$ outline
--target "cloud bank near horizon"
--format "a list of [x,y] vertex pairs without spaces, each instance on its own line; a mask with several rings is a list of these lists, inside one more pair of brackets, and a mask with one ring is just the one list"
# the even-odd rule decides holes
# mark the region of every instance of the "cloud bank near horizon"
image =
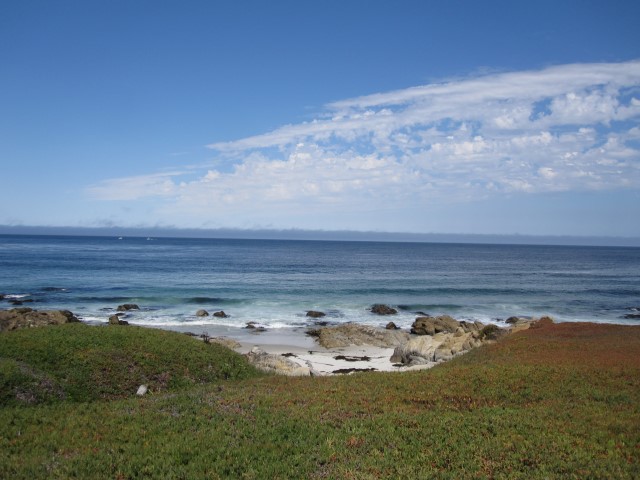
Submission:
[[284,126],[261,135],[208,145],[214,155],[209,165],[179,166],[172,171],[109,179],[85,189],[91,198],[106,201],[161,201],[153,208],[156,216],[188,226],[307,228],[371,228],[373,220],[396,217],[405,220],[436,206],[506,196],[555,192],[577,192],[640,188],[640,60],[621,63],[561,65],[534,71],[500,73],[459,79],[333,102],[311,121]]

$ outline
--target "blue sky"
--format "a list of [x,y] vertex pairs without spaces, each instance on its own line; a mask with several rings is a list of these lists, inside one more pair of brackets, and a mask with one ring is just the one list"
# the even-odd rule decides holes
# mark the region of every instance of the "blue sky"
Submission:
[[216,2],[182,1],[36,1],[0,2],[0,225],[349,230],[384,232],[640,236],[640,3],[636,1],[567,1],[563,2],[429,1]]

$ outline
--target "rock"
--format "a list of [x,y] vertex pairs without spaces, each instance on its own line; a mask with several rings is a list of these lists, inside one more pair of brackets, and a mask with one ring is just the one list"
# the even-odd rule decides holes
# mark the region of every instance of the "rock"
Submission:
[[258,324],[257,323],[252,321],[247,323],[245,328],[248,329],[252,330],[255,332],[262,332],[266,331],[266,328],[262,326],[258,326]]
[[136,304],[122,304],[117,307],[117,311],[123,312],[124,311],[135,310],[139,310],[139,306]]
[[409,338],[408,333],[397,330],[389,330],[351,323],[336,326],[324,327],[308,331],[307,334],[316,337],[320,345],[326,348],[334,348],[345,347],[351,345],[369,345],[388,348],[397,346],[406,342]]
[[545,316],[533,321],[529,323],[530,327],[529,328],[533,329],[540,328],[554,324],[554,322],[552,318],[547,316]]
[[226,318],[230,317],[223,311],[218,311],[213,313],[213,316],[219,318]]
[[385,327],[386,330],[397,330],[400,328],[393,322],[389,322]]
[[475,339],[472,332],[465,332],[461,328],[454,333],[447,333],[443,332],[432,335],[423,335],[413,336],[403,345],[395,349],[393,355],[390,360],[395,363],[401,363],[408,366],[425,365],[431,365],[439,362],[448,360],[482,344],[480,340]]
[[202,317],[209,316],[209,314],[205,309],[201,309],[197,311],[195,315],[198,317]]
[[326,314],[323,312],[319,311],[315,311],[311,310],[312,311],[307,311],[306,315],[307,317],[316,318],[320,318],[325,316]]
[[487,324],[480,332],[482,340],[497,340],[508,333],[508,330],[500,328],[496,325],[492,324]]
[[145,385],[140,385],[136,393],[137,396],[144,396],[148,391],[148,387]]
[[433,335],[437,333],[444,332],[453,333],[460,327],[460,323],[448,315],[442,315],[444,316],[432,317],[418,317],[411,326],[411,334],[422,335]]
[[108,320],[108,324],[111,325],[120,325],[125,326],[130,324],[125,320],[122,320],[119,315],[115,314],[116,315],[111,315]]
[[264,371],[289,376],[311,376],[311,370],[308,366],[303,366],[292,360],[284,356],[280,355],[269,354],[257,347],[254,347],[246,356],[249,362],[257,368]]
[[13,308],[15,309],[0,311],[0,331],[5,331],[14,330],[22,328],[36,327],[48,325],[57,325],[76,322],[80,321],[73,313],[67,310],[41,311],[34,310],[30,308]]
[[388,315],[397,314],[397,310],[386,305],[380,304],[374,304],[370,309],[372,313],[380,315]]
[[622,317],[625,319],[640,319],[640,314],[635,314],[631,313],[633,314],[626,314]]
[[521,318],[516,316],[511,316],[505,320],[505,323],[510,324],[515,324],[521,321]]

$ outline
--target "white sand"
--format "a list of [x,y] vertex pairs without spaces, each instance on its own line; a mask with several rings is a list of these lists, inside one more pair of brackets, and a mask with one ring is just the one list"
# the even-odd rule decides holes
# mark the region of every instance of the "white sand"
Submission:
[[268,354],[285,355],[291,360],[302,366],[310,367],[314,371],[322,375],[328,375],[338,373],[348,373],[339,370],[351,370],[360,371],[371,370],[385,372],[396,372],[428,368],[434,365],[424,365],[413,367],[397,366],[390,361],[395,348],[384,348],[367,345],[353,346],[331,349],[327,349],[318,345],[311,337],[305,337],[303,341],[287,345],[269,342],[270,338],[265,337],[265,342],[260,341],[261,337],[257,334],[254,342],[243,341],[240,348],[236,349],[239,353],[247,353],[256,347]]

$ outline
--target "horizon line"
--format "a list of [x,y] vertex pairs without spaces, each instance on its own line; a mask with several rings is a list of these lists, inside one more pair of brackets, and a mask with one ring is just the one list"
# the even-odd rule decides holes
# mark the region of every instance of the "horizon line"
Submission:
[[190,228],[157,226],[153,227],[146,226],[132,227],[111,226],[89,227],[9,225],[0,225],[0,235],[43,235],[86,236],[119,236],[173,238],[216,239],[284,240],[386,242],[427,243],[466,243],[579,246],[605,246],[640,247],[640,237],[591,235],[547,234],[541,235],[513,233],[509,234],[485,233],[432,233],[343,230],[311,230],[292,228],[286,229],[264,228],[245,229],[239,228]]

